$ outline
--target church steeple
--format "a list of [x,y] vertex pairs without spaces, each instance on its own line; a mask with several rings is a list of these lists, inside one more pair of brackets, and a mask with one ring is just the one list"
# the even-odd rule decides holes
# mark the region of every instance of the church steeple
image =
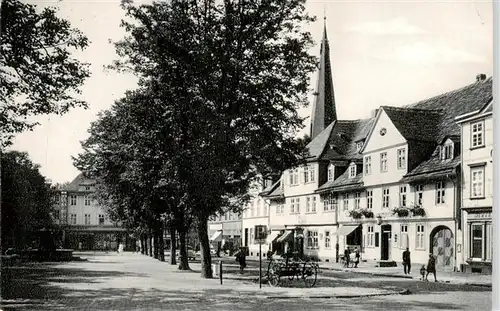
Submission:
[[333,79],[330,58],[330,53],[326,27],[326,15],[324,18],[324,31],[321,46],[320,54],[319,71],[316,90],[314,94],[315,95],[311,119],[310,138],[313,139],[330,124],[337,119],[334,91],[333,84]]

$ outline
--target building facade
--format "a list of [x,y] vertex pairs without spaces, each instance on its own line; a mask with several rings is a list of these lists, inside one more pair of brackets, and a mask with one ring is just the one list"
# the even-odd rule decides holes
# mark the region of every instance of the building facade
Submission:
[[241,213],[237,213],[229,211],[222,215],[216,216],[209,220],[208,225],[208,234],[210,238],[211,247],[217,252],[219,252],[227,247],[232,250],[241,246],[242,244],[241,238],[242,230],[242,217]]
[[123,243],[126,250],[134,249],[135,245],[135,241],[131,239],[124,229],[112,223],[109,218],[104,208],[97,203],[93,196],[96,184],[94,180],[87,178],[82,174],[79,174],[72,182],[60,189],[56,201],[53,217],[55,224],[59,225],[62,232],[59,243],[64,247],[79,250],[116,250],[119,243]]
[[477,111],[459,116],[456,120],[461,125],[462,183],[462,196],[461,209],[463,217],[462,223],[464,236],[462,250],[463,256],[462,263],[462,269],[468,272],[473,272],[491,274],[492,270],[493,241],[492,208],[494,190],[493,185],[493,165],[492,161],[493,147],[493,132],[492,101]]

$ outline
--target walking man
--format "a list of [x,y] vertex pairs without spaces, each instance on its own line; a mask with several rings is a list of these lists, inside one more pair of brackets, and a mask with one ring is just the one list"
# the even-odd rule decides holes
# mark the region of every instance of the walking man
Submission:
[[429,273],[433,273],[435,281],[435,282],[439,282],[437,280],[435,262],[435,258],[431,252],[429,255],[429,258],[427,266],[426,281],[428,281],[428,277]]
[[349,268],[350,258],[350,252],[351,254],[349,247],[347,247],[344,253],[345,263],[345,267]]
[[406,274],[410,274],[411,268],[411,260],[409,248],[407,247],[405,251],[403,252],[402,256],[404,269],[404,273]]
[[360,253],[358,249],[356,247],[354,251],[355,252],[354,267],[355,268],[357,268],[360,260]]

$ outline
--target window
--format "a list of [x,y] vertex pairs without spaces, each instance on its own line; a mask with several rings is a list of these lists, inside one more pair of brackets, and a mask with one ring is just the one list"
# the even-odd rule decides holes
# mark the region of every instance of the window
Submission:
[[363,146],[363,142],[361,141],[356,143],[356,148],[357,152],[360,152]]
[[483,121],[482,121],[471,124],[471,147],[479,147],[484,145],[484,125]]
[[402,148],[397,150],[397,168],[400,169],[405,169],[406,167],[406,149],[404,148]]
[[316,231],[307,231],[307,248],[318,248],[318,232]]
[[374,227],[372,226],[368,226],[367,228],[368,230],[367,247],[374,247]]
[[383,152],[385,153],[380,153],[380,171],[383,172],[387,172],[387,152]]
[[310,213],[311,197],[307,197],[306,200],[306,213]]
[[356,192],[355,195],[354,207],[355,209],[359,209],[360,207],[360,202],[361,194],[360,192]]
[[336,198],[333,194],[329,194],[331,195],[326,196],[323,201],[324,207],[324,211],[334,211],[336,208],[337,203]]
[[371,175],[371,156],[366,156],[365,159],[365,175]]
[[60,212],[59,210],[55,210],[53,216],[55,220],[59,220],[60,218]]
[[445,182],[437,182],[436,185],[436,204],[444,204],[445,202]]
[[328,170],[328,181],[333,181],[334,179],[334,174],[335,166],[333,165],[329,165]]
[[385,208],[389,208],[390,202],[390,196],[389,198],[390,193],[389,188],[384,188],[383,191],[383,198],[382,207]]
[[343,210],[346,211],[349,209],[349,199],[348,194],[344,194],[343,197]]
[[301,212],[300,211],[300,198],[291,198],[290,201],[291,202],[290,209],[290,213],[292,214]]
[[300,198],[296,198],[295,201],[295,213],[300,213]]
[[290,170],[289,176],[290,180],[290,185],[298,185],[299,183],[299,179],[298,170],[297,168],[295,169]]
[[278,204],[277,206],[276,204],[276,214],[279,215],[283,214],[283,206],[282,204]]
[[75,195],[70,195],[70,205],[75,206],[76,206],[77,198],[77,196]]
[[401,225],[401,231],[400,235],[401,247],[399,248],[404,249],[406,249],[408,246],[409,248],[408,241],[408,226],[406,225]]
[[71,214],[70,217],[70,223],[74,225],[76,225],[77,221],[76,214]]
[[290,212],[291,214],[295,213],[295,198],[291,198],[290,201]]
[[90,214],[85,214],[85,225],[90,225]]
[[355,164],[351,164],[349,168],[349,178],[354,178],[356,175],[356,166]]
[[315,182],[315,167],[311,165],[310,167],[309,165],[309,182]]
[[399,201],[400,207],[406,207],[407,203],[407,186],[400,186],[400,203]]
[[312,197],[312,202],[311,211],[314,213],[316,213],[316,197]]
[[88,191],[90,191],[90,186],[85,186],[85,190]]
[[367,206],[368,209],[372,209],[373,205],[373,191],[371,190],[367,191],[366,190]]
[[470,194],[471,198],[481,198],[485,196],[484,189],[484,166],[482,167],[477,167],[471,168],[471,192]]
[[425,248],[425,243],[424,225],[417,225],[416,244],[416,249],[424,250]]
[[453,157],[453,145],[451,144],[449,144],[442,147],[441,156],[442,160],[452,159]]
[[423,206],[423,192],[424,188],[423,185],[416,185],[415,188],[415,201],[417,206]]
[[325,231],[325,247],[326,249],[330,249],[331,247],[331,240],[330,231]]
[[84,205],[86,206],[90,206],[91,204],[91,200],[89,196],[87,195],[85,195],[84,198]]
[[309,166],[305,166],[303,172],[304,183],[309,183]]
[[483,225],[481,224],[474,224],[472,225],[471,226],[471,233],[472,237],[471,242],[471,258],[479,259],[483,259],[483,252],[484,254],[483,243],[484,236],[483,231]]

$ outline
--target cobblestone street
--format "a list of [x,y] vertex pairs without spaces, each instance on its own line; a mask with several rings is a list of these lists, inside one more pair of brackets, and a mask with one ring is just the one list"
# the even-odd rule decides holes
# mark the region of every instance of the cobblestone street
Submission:
[[[316,287],[311,289],[288,287],[272,288],[264,284],[261,290],[252,279],[258,271],[247,271],[243,277],[235,274],[237,267],[233,265],[226,265],[225,269],[227,278],[221,286],[218,279],[201,279],[199,275],[200,264],[196,262],[189,263],[194,271],[178,271],[176,267],[139,254],[125,253],[121,255],[114,253],[89,253],[83,256],[87,261],[64,263],[34,263],[12,268],[12,283],[3,290],[3,295],[6,299],[2,301],[2,310],[237,310],[326,310],[345,310],[354,307],[358,310],[399,310],[409,307],[415,310],[489,310],[491,295],[490,289],[479,287],[418,282],[410,279],[383,278],[335,271],[320,274]],[[412,291],[413,295],[398,295],[398,291],[408,288]],[[334,297],[359,296],[373,296],[357,298],[336,298]],[[333,297],[329,299],[311,298],[313,296]],[[372,295],[388,295],[375,297]],[[294,286],[292,281],[288,286]]]

